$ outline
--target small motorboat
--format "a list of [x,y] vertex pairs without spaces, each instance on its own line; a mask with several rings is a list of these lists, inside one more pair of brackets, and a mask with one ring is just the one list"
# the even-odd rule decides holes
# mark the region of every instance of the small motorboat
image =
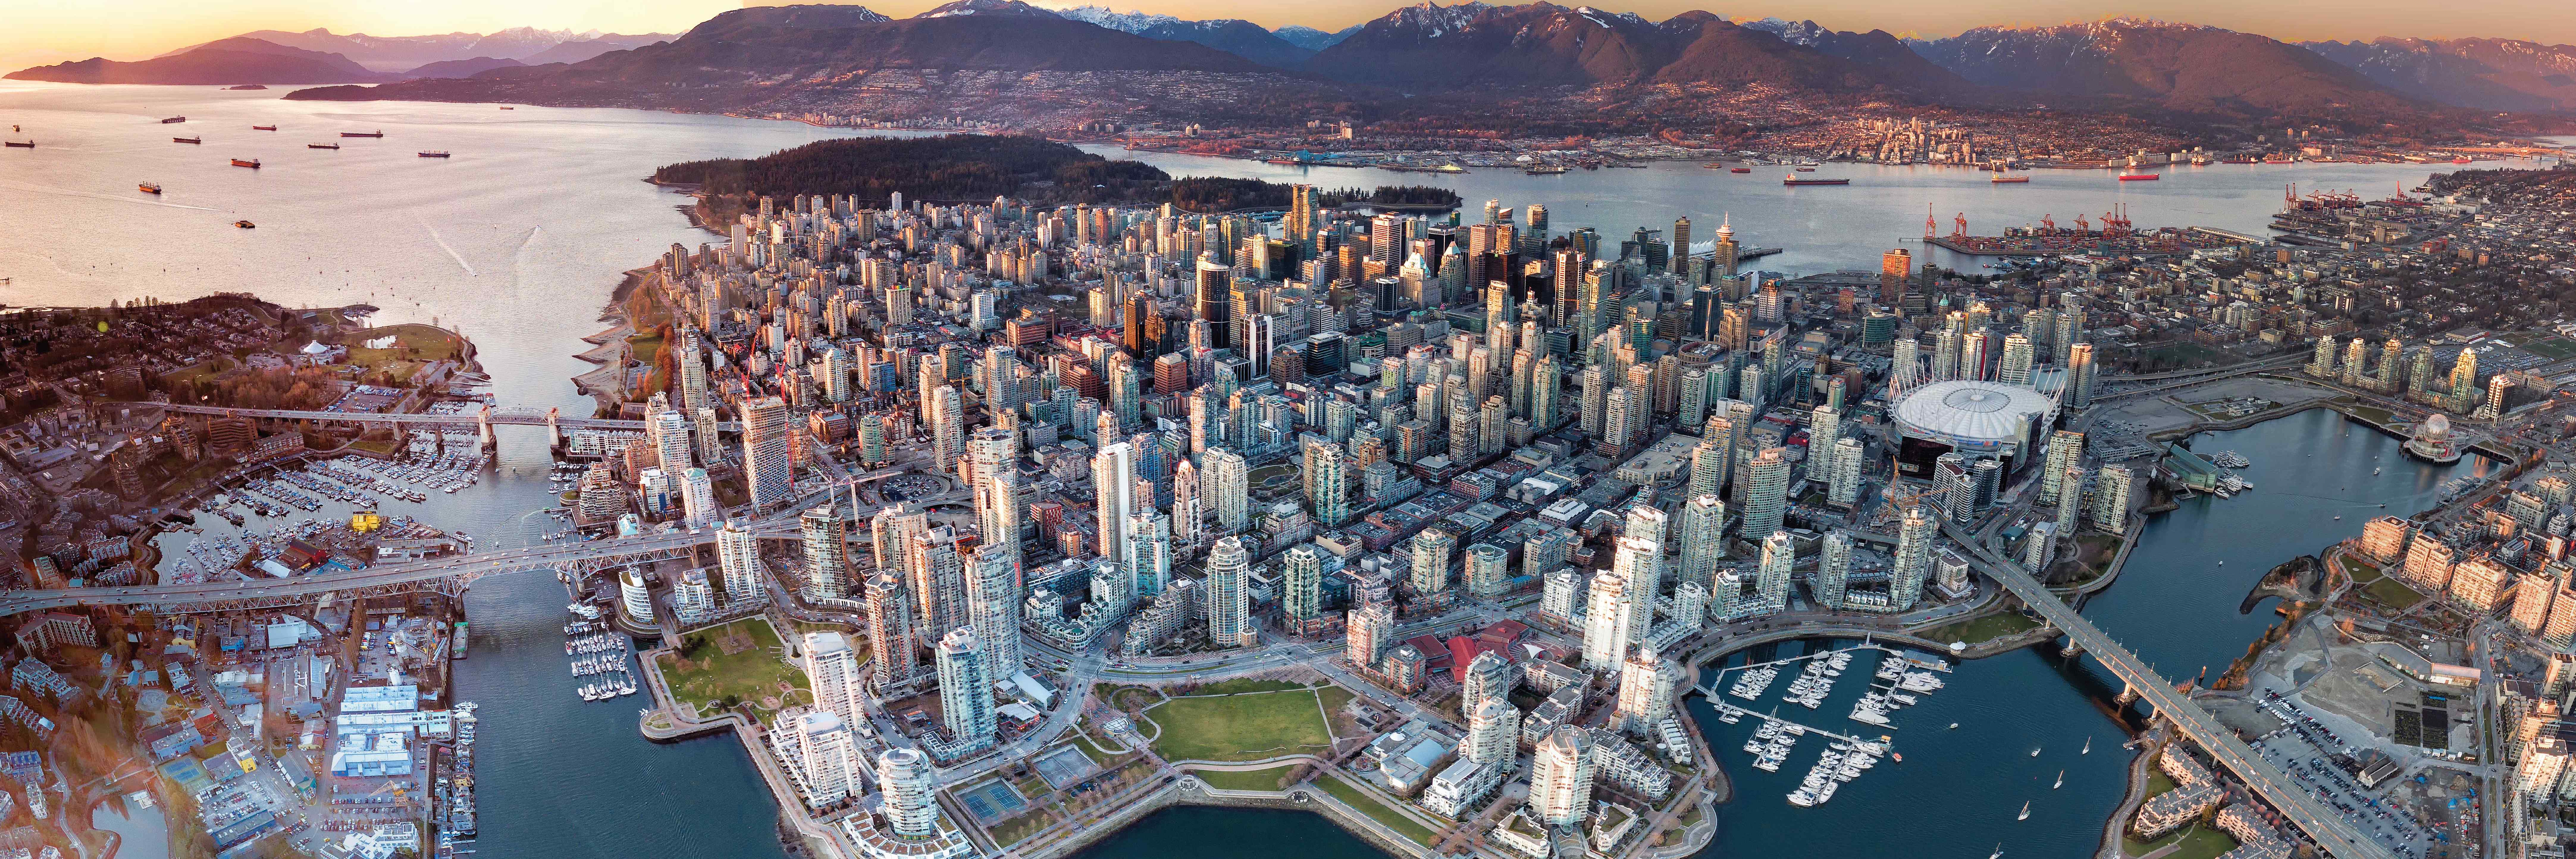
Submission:
[[2035,747],[2031,752],[2029,756],[2035,758],[2040,754],[2041,749]]
[[236,220],[233,225],[238,228],[247,229],[255,228],[255,224],[247,220]]

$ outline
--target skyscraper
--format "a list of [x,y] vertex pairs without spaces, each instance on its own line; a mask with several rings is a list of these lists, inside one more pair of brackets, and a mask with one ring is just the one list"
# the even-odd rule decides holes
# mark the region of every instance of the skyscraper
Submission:
[[1455,545],[1455,536],[1439,527],[1428,527],[1417,533],[1410,542],[1411,567],[1409,573],[1409,585],[1414,593],[1427,596],[1448,590],[1450,583],[1450,561]]
[[837,631],[807,632],[802,639],[803,667],[808,678],[816,708],[835,714],[852,724],[865,720],[864,706],[867,696],[859,659],[845,636]]
[[1466,580],[1469,593],[1479,597],[1498,596],[1507,587],[1510,576],[1508,566],[1509,552],[1503,547],[1481,542],[1467,547]]
[[1102,558],[1113,563],[1123,563],[1128,546],[1130,520],[1142,502],[1135,497],[1136,452],[1128,441],[1106,444],[1093,459],[1093,482],[1096,498],[1099,551]]
[[1211,549],[1206,568],[1206,589],[1208,632],[1211,642],[1220,647],[1244,647],[1258,644],[1258,632],[1250,616],[1250,595],[1247,581],[1249,554],[1242,537],[1228,536],[1217,540]]
[[1826,608],[1836,610],[1842,608],[1847,590],[1853,546],[1853,541],[1848,532],[1836,529],[1824,538],[1817,569],[1813,582],[1813,592],[1817,602]]
[[1250,524],[1248,489],[1248,464],[1241,455],[1223,448],[1210,448],[1203,457],[1206,470],[1204,491],[1207,505],[1213,511],[1217,534],[1242,533]]
[[966,594],[971,625],[981,643],[987,676],[998,680],[1011,677],[1020,670],[1022,596],[1018,582],[1018,569],[1012,553],[997,545],[988,544],[977,548],[968,567]]
[[1358,604],[1348,611],[1346,621],[1345,659],[1356,667],[1373,668],[1384,654],[1394,644],[1395,619],[1392,605],[1383,600]]
[[1597,671],[1615,670],[1625,658],[1636,605],[1629,597],[1629,582],[1622,573],[1615,569],[1593,574],[1586,599],[1586,621],[1583,638],[1584,667]]
[[1682,507],[1676,534],[1679,545],[1678,583],[1698,583],[1704,588],[1709,586],[1717,564],[1726,554],[1722,531],[1726,513],[1724,502],[1714,494],[1693,495]]
[[864,773],[859,764],[855,738],[843,717],[828,711],[816,710],[801,714],[790,732],[805,779],[806,799],[812,806],[820,807],[857,795],[863,790]]
[[1351,482],[1347,466],[1348,460],[1341,445],[1319,440],[1308,442],[1305,448],[1305,488],[1315,520],[1322,527],[1337,528],[1348,522],[1351,517],[1349,494]]
[[987,670],[988,663],[982,655],[982,644],[971,628],[958,627],[940,640],[937,650],[937,666],[940,688],[943,723],[953,741],[968,748],[990,746],[997,737],[997,718],[993,700],[993,679]]
[[937,789],[936,770],[924,753],[915,748],[891,747],[880,753],[875,765],[883,794],[883,813],[893,834],[904,838],[927,838],[937,835],[939,811],[935,796]]
[[1282,561],[1282,578],[1280,604],[1283,618],[1290,629],[1299,629],[1320,615],[1322,606],[1321,587],[1323,568],[1322,552],[1310,542],[1289,549]]
[[2037,502],[2042,505],[2054,506],[2060,503],[2064,475],[2069,467],[2081,463],[2086,436],[2082,432],[2061,430],[2052,433],[2041,475],[2042,481]]
[[1786,531],[1774,531],[1762,541],[1762,551],[1757,572],[1756,589],[1759,598],[1774,611],[1786,607],[1795,563],[1795,542]]
[[1741,534],[1748,540],[1764,539],[1781,528],[1785,518],[1789,468],[1785,449],[1773,446],[1753,455],[1748,469]]
[[918,671],[918,636],[915,631],[915,610],[910,601],[910,593],[898,577],[882,569],[866,581],[865,631],[873,649],[871,664],[874,681],[881,686],[909,679]]
[[744,467],[751,504],[758,509],[771,509],[790,500],[793,492],[791,476],[791,445],[789,437],[788,410],[784,401],[775,395],[746,401],[741,406],[743,425]]
[[849,574],[846,527],[837,505],[825,504],[804,510],[800,516],[801,540],[806,566],[806,596],[810,599],[842,599],[845,595]]
[[1939,518],[1929,509],[1919,505],[1906,511],[1901,524],[1890,581],[1890,601],[1895,611],[1909,611],[1920,597],[1924,584],[1930,573],[1933,541],[1939,530]]
[[1542,825],[1553,827],[1580,826],[1591,809],[1591,786],[1594,778],[1590,736],[1584,729],[1574,724],[1560,724],[1538,743],[1534,755],[1528,802]]
[[1637,730],[1649,727],[1670,712],[1680,667],[1671,660],[1659,657],[1652,646],[1640,646],[1623,664],[1611,726],[1618,730]]

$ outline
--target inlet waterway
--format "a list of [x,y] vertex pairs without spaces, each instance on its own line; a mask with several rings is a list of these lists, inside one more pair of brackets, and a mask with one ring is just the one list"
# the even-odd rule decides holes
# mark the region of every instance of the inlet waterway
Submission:
[[[638,181],[664,162],[753,155],[852,132],[788,123],[626,110],[281,101],[278,94],[167,87],[88,87],[0,82],[0,122],[23,125],[44,147],[9,151],[0,183],[15,204],[0,209],[0,303],[70,306],[240,290],[295,307],[376,303],[381,323],[439,321],[472,337],[502,403],[588,410],[567,379],[592,367],[573,358],[622,273],[672,244],[711,240],[671,207],[686,200]],[[1903,765],[1885,761],[1818,808],[1796,809],[1781,799],[1813,760],[1812,744],[1774,775],[1751,769],[1740,747],[1750,725],[1719,725],[1704,701],[1692,701],[1737,788],[1708,856],[1856,855],[1983,856],[2001,841],[2014,856],[2088,854],[2120,793],[2123,736],[2098,667],[2028,649],[1959,666],[1946,689],[1895,715]],[[1785,189],[1768,173],[1736,175],[1684,163],[1540,176],[1488,169],[1455,176],[1293,166],[1093,147],[1184,175],[1220,175],[1343,186],[1427,183],[1455,189],[1470,203],[1547,204],[1556,231],[1590,225],[1611,241],[1687,214],[1701,232],[1730,217],[1741,243],[1789,249],[1756,265],[1790,274],[1874,266],[1879,253],[1921,232],[1924,213],[1967,213],[1973,232],[2127,205],[2139,225],[2199,224],[2259,234],[2286,183],[2380,194],[2423,182],[2429,168],[2397,165],[2236,165],[2175,169],[2160,183],[2118,183],[2095,171],[2034,171],[2029,185],[1993,186],[1973,171],[1829,165],[1853,187]],[[656,746],[636,736],[635,697],[588,704],[574,698],[560,652],[563,591],[550,574],[530,573],[482,579],[469,594],[471,657],[456,667],[459,696],[482,703],[478,766],[483,851],[493,856],[779,858],[772,803],[737,742],[727,737]],[[2151,519],[2121,581],[2087,605],[2088,615],[2174,676],[2220,669],[2272,620],[2267,607],[2239,616],[2236,604],[2265,568],[2355,533],[2370,515],[2429,507],[2442,481],[2484,466],[2435,467],[2397,457],[2395,441],[2320,411],[2198,440],[2200,449],[2244,452],[2258,490],[2229,500],[2199,499]],[[1087,859],[1178,855],[1368,857],[1377,851],[1296,811],[1188,808],[1161,812],[1089,849]],[[539,531],[526,514],[548,504],[546,453],[535,429],[505,429],[495,467],[470,489],[381,507],[474,535],[482,547],[516,545]],[[1815,711],[1787,708],[1842,731],[1866,670]],[[381,130],[387,138],[346,141],[340,151],[304,149],[343,130]],[[169,144],[173,127],[206,138],[203,147]],[[228,157],[261,157],[260,171],[225,167]],[[145,179],[167,189],[157,202],[133,191]],[[346,515],[347,507],[327,502],[315,519]],[[417,159],[419,149],[450,150],[453,159]]]

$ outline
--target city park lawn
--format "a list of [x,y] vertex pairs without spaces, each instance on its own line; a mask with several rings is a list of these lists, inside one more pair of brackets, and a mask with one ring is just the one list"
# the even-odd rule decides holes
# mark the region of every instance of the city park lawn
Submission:
[[1032,808],[1021,815],[1002,822],[990,828],[987,832],[996,844],[1006,846],[1016,844],[1055,822],[1055,816],[1044,808]]
[[2383,577],[2364,586],[2364,592],[2371,598],[2393,609],[2401,611],[2412,607],[2423,600],[2425,596],[2409,587],[2394,577]]
[[1939,642],[1963,642],[1973,645],[1997,638],[2020,633],[2039,626],[2039,622],[2012,611],[2007,611],[1947,625],[1923,632],[1922,637]]
[[1293,764],[1257,770],[1240,771],[1192,769],[1191,773],[1213,787],[1220,789],[1254,791],[1276,791],[1282,789],[1285,778],[1294,767]]
[[1158,753],[1167,760],[1249,761],[1302,752],[1328,751],[1333,739],[1315,690],[1301,687],[1284,690],[1173,698],[1144,712],[1143,717],[1161,727],[1154,744]]
[[2172,851],[2161,855],[2158,859],[2215,859],[2238,846],[2238,842],[2224,831],[2196,824],[2149,841],[2139,841],[2128,835],[2123,834],[2123,853],[2132,859],[2172,846]]
[[729,697],[769,713],[810,698],[808,682],[801,670],[785,661],[780,637],[764,616],[755,616],[685,634],[681,654],[659,653],[656,662],[675,697],[698,707],[701,713],[721,705]]
[[1380,822],[1399,834],[1428,846],[1437,835],[1434,831],[1389,807],[1346,781],[1340,775],[1332,775],[1319,780],[1319,784],[1330,794],[1352,808]]
[[[462,352],[462,341],[455,334],[436,327],[420,324],[404,324],[370,329],[348,337],[350,363],[366,366],[389,360],[437,361],[455,359]],[[387,337],[394,336],[397,341],[387,349],[367,349],[359,344]]]

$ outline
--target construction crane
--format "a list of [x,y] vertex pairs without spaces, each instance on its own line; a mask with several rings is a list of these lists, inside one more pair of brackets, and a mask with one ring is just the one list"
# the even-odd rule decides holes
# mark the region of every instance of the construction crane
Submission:
[[2040,220],[2044,231],[2052,233],[2058,228],[2051,214],[2044,214]]
[[2079,232],[2089,232],[2091,229],[2091,224],[2084,215],[2079,214],[2075,218],[2075,229]]
[[1927,203],[1927,214],[1923,239],[1928,242],[1934,238],[1937,232],[1937,221],[1932,209],[1932,204]]

